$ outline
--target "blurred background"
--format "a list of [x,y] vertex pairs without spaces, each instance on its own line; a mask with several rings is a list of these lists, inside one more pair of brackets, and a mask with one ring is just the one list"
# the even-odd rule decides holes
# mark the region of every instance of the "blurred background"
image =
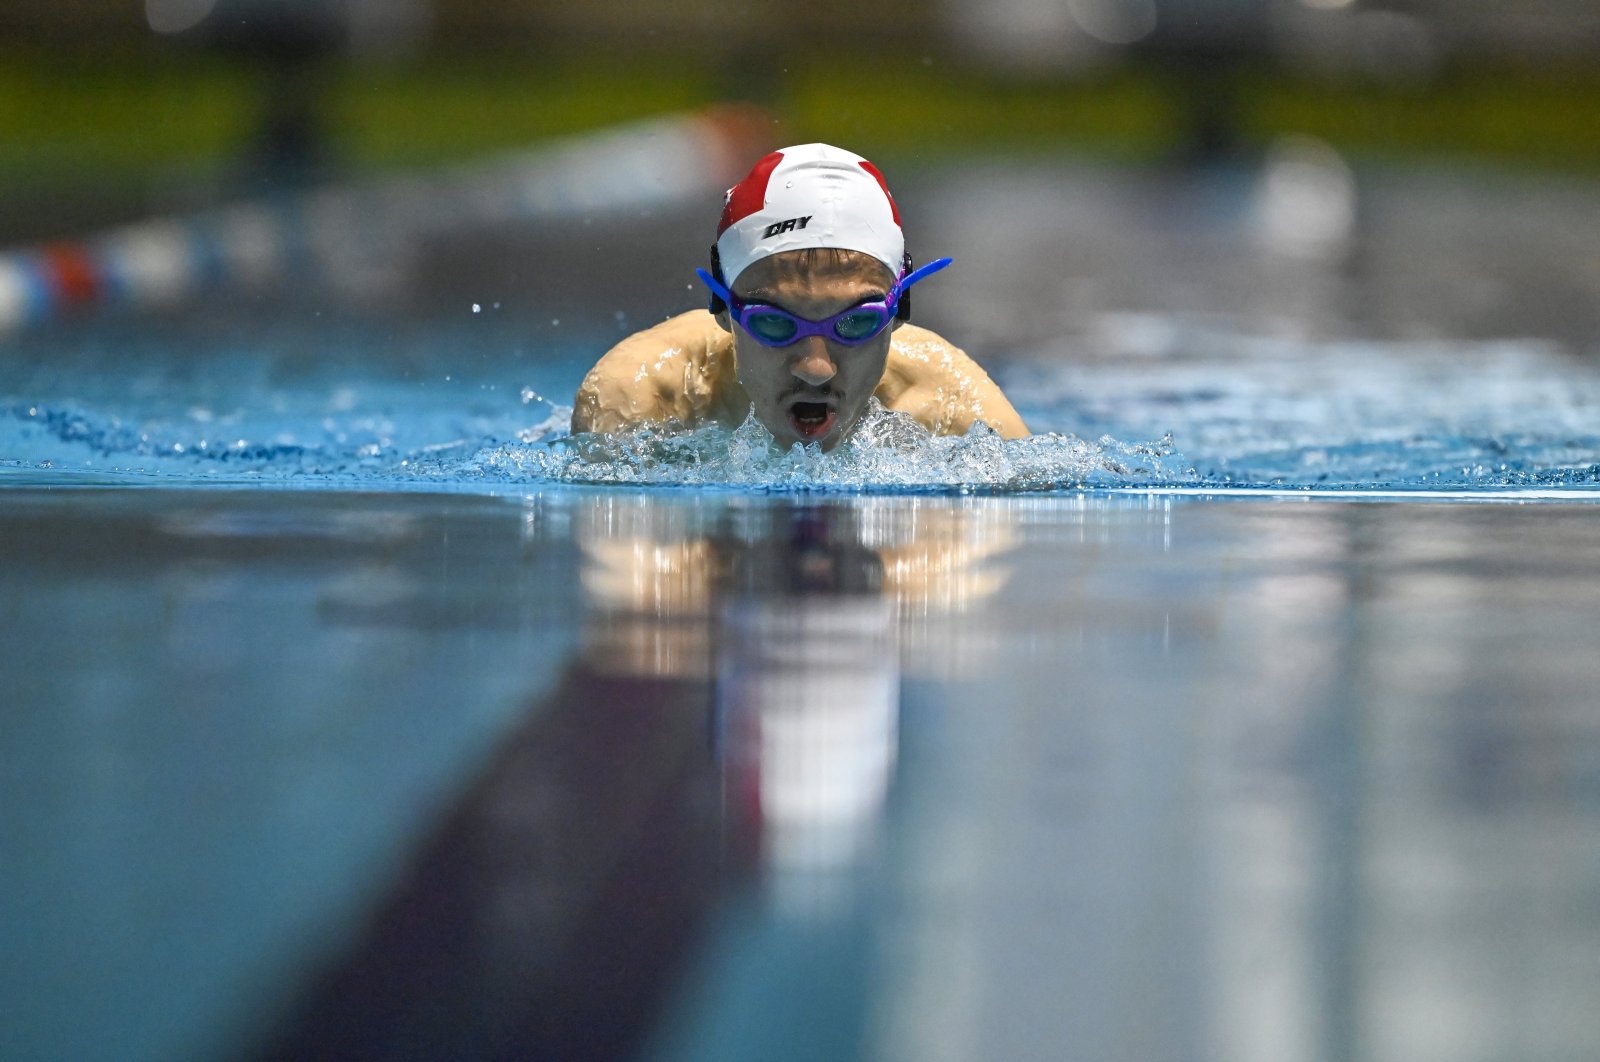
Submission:
[[[826,1058],[1161,1058],[1590,1062],[1600,1056],[1600,731],[1593,708],[1600,555],[1591,506],[1285,500],[1297,490],[1540,488],[1586,503],[1600,482],[1600,13],[1595,0],[656,0],[0,0],[0,551],[0,720],[0,906],[0,1055],[8,1058],[227,1057],[254,1043],[300,1060],[332,1030],[452,1029],[507,1038],[502,1058],[573,1031],[656,1039],[658,1057],[798,1058],[820,1033]],[[1107,443],[1096,465],[1048,465],[1041,496],[806,499],[741,490],[592,490],[531,470],[559,447],[581,373],[618,337],[691,306],[723,190],[768,149],[821,138],[862,153],[889,174],[915,255],[958,261],[917,293],[917,317],[981,358],[1033,428]],[[1153,497],[1146,465],[1169,462],[1197,489],[1276,488],[1241,503]],[[369,492],[57,490],[107,483],[365,488]],[[916,449],[872,469],[937,463]]]
[[[825,138],[877,159],[916,198],[915,174],[973,159],[1130,164],[1145,172],[1286,162],[1254,208],[1266,236],[1296,253],[1336,245],[1356,214],[1349,168],[1440,166],[1452,171],[1536,173],[1584,183],[1600,169],[1600,7],[1583,0],[890,0],[877,4],[636,0],[582,6],[543,0],[9,0],[0,10],[0,247],[36,249],[151,216],[175,216],[383,175],[426,173],[637,120],[731,103],[752,103],[736,148],[700,183],[711,188],[772,146]],[[88,261],[54,252],[49,266],[25,284],[0,260],[0,323],[55,321],[72,305],[106,301],[111,284]],[[496,256],[458,250],[404,290],[464,287],[518,294],[532,279],[474,275],[472,263]],[[713,196],[696,184],[695,259]],[[506,216],[485,228],[504,235]]]

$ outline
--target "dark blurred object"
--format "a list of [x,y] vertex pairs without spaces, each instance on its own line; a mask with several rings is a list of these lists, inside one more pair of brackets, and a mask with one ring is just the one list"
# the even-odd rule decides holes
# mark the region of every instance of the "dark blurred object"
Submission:
[[952,46],[989,70],[1002,74],[1085,78],[1120,63],[1149,61],[1168,100],[1176,127],[1170,153],[1185,162],[1224,158],[1243,150],[1242,117],[1249,75],[1266,71],[1291,77],[1307,75],[1324,84],[1355,81],[1410,86],[1434,82],[1448,63],[1534,66],[1555,61],[1593,64],[1600,56],[1600,6],[1581,0],[1492,0],[1466,5],[1446,0],[943,0],[943,24]]
[[[1132,43],[1137,52],[1154,56],[1168,75],[1166,82],[1181,124],[1174,150],[1181,162],[1200,163],[1232,157],[1242,149],[1240,77],[1244,68],[1265,50],[1270,37],[1269,0],[1141,0],[1150,7],[1150,26],[1147,37]],[[1119,0],[1098,0],[1102,5],[1112,5]]]
[[251,138],[242,151],[236,177],[244,188],[301,186],[330,178],[337,161],[327,122],[328,99],[339,61],[357,52],[403,52],[416,42],[427,22],[427,0],[146,0],[146,20],[153,31],[217,53],[258,73],[260,89],[258,118]]

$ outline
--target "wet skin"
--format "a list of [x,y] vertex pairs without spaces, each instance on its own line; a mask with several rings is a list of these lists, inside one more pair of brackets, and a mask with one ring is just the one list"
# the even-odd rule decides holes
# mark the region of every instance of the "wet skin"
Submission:
[[[828,451],[850,435],[883,377],[893,333],[902,323],[896,320],[869,341],[853,346],[817,336],[808,336],[784,347],[765,347],[733,322],[726,310],[715,318],[733,337],[737,379],[751,401],[757,416],[781,446],[816,443]],[[820,254],[792,251],[771,256],[746,267],[731,289],[742,300],[773,305],[808,320],[821,320],[861,303],[884,300],[894,279],[887,268],[871,256],[850,251]]]

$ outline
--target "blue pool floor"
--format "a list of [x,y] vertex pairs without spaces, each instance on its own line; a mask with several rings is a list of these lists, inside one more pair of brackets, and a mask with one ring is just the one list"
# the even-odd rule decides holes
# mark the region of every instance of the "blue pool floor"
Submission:
[[866,1058],[1591,1059],[1600,1051],[1600,698],[1600,510],[1589,504],[1246,500],[1086,493],[1027,498],[793,497],[556,488],[509,496],[11,488],[0,507],[0,672],[6,739],[0,746],[0,1054],[7,1058],[454,1057]]

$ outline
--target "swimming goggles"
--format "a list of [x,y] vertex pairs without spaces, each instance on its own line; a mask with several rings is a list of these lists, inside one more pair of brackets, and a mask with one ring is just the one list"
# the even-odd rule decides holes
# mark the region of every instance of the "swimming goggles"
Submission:
[[855,305],[825,319],[814,321],[796,316],[778,307],[763,303],[748,303],[733,295],[727,287],[704,269],[697,269],[696,274],[709,289],[726,303],[735,322],[760,344],[770,347],[783,347],[813,335],[847,345],[857,345],[872,340],[894,319],[902,296],[912,284],[952,264],[953,259],[947,257],[936,260],[899,277],[883,300]]

